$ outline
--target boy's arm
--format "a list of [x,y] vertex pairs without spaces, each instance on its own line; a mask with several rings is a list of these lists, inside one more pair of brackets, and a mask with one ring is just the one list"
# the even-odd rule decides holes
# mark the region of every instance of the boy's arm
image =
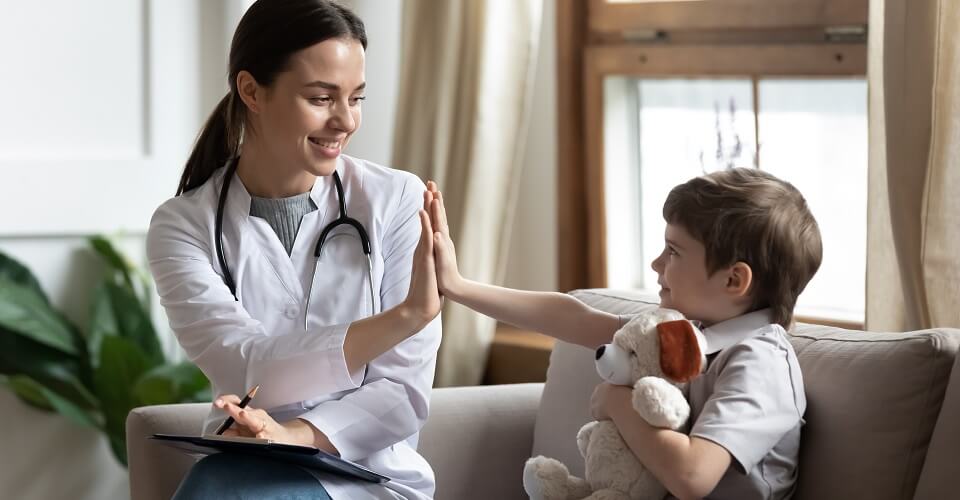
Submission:
[[709,440],[691,436],[672,430],[652,427],[632,407],[632,387],[601,384],[594,393],[592,404],[595,417],[612,419],[624,440],[641,463],[647,467],[675,497],[682,499],[706,497],[717,485],[732,462],[731,455],[725,448]]
[[462,277],[459,272],[453,243],[450,237],[442,196],[434,182],[430,181],[426,184],[432,197],[430,213],[434,231],[434,247],[438,287],[443,295],[480,313],[520,328],[537,331],[565,341],[593,348],[611,341],[614,333],[620,326],[619,317],[590,307],[569,295],[555,292],[539,292],[515,290],[471,281]]
[[[517,290],[480,283],[461,278],[446,289],[441,288],[445,296],[474,310],[520,328],[537,331],[564,341],[578,344],[593,349],[603,344],[611,342],[614,333],[619,327],[619,317],[590,307],[570,295],[556,292],[538,292]],[[452,243],[449,247],[452,253]]]

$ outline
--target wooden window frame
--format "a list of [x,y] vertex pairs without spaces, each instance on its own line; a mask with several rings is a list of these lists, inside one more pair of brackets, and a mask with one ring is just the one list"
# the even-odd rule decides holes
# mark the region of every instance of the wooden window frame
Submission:
[[[566,111],[558,124],[558,282],[560,291],[607,287],[605,206],[604,187],[603,81],[607,76],[618,75],[641,77],[807,77],[866,76],[867,55],[865,35],[849,40],[828,40],[824,33],[832,26],[867,26],[867,0],[717,0],[712,6],[703,0],[628,4],[591,0],[559,0],[557,4],[558,108]],[[863,328],[860,324],[823,318],[803,317],[803,321]],[[647,38],[635,41],[636,32]]]

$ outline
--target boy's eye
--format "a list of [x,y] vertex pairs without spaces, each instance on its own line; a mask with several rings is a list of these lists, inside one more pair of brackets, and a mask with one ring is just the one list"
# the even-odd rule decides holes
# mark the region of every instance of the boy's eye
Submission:
[[674,248],[670,246],[668,246],[668,254],[671,255],[678,255],[678,254]]

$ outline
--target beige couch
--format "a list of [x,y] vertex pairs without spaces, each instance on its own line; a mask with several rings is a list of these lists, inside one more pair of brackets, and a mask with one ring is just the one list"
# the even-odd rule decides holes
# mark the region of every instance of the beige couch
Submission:
[[[933,499],[960,498],[960,376],[957,353],[960,342],[960,330],[941,329],[907,333],[870,333],[800,324],[791,334],[803,370],[808,400],[802,444],[800,477],[796,499],[862,498],[869,499]],[[575,432],[587,419],[587,401],[598,379],[593,368],[592,351],[560,343],[552,354],[547,383],[436,389],[433,393],[430,418],[421,434],[420,450],[437,472],[437,499],[524,499],[520,478],[524,461],[531,455],[542,454],[563,459],[575,473],[582,473],[582,463],[575,445]],[[168,499],[191,463],[190,458],[145,439],[154,432],[196,433],[207,410],[206,405],[170,405],[135,409],[128,417],[127,428],[131,493],[134,499]],[[652,306],[631,293],[608,290],[582,290],[572,294],[591,305],[615,313],[632,313]]]

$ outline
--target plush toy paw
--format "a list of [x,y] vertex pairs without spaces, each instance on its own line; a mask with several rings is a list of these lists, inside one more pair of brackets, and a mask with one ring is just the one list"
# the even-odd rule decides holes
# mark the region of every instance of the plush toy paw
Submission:
[[611,489],[602,489],[593,493],[583,500],[631,500],[629,495],[619,491]]
[[688,420],[690,409],[689,405],[680,389],[663,378],[649,376],[642,378],[635,383],[632,399],[633,406],[640,415],[652,426],[676,430],[682,427]]
[[589,488],[583,479],[571,476],[566,466],[557,460],[542,456],[538,456],[530,459],[526,462],[523,475],[523,484],[526,492],[532,500],[563,500],[583,498],[590,493]]
[[587,454],[587,450],[590,440],[590,438],[593,432],[600,423],[596,421],[591,421],[586,424],[578,431],[577,438],[577,445],[582,457],[586,458]]

